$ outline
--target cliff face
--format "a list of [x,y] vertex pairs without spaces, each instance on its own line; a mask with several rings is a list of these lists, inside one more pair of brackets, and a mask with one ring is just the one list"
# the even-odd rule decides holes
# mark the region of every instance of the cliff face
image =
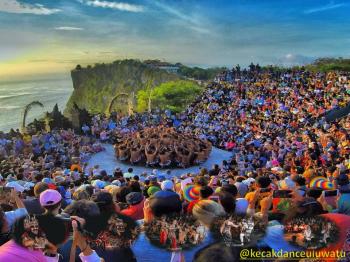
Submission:
[[138,90],[145,88],[147,83],[151,80],[152,85],[156,86],[164,82],[177,80],[180,78],[178,75],[169,73],[167,71],[155,68],[137,60],[123,60],[119,61],[116,61],[110,64],[98,64],[93,67],[82,68],[79,66],[75,69],[71,71],[71,75],[73,83],[74,90],[66,106],[65,113],[70,118],[70,112],[75,102],[79,107],[87,110],[91,113],[105,113],[113,97],[119,93],[130,93],[135,92],[135,95]]

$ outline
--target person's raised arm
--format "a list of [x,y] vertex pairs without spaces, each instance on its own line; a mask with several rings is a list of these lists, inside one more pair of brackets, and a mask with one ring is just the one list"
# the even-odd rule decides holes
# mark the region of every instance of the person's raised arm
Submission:
[[261,208],[261,212],[263,220],[267,223],[268,221],[268,212],[270,209],[272,205],[273,195],[271,192],[270,195],[264,198],[260,201]]
[[96,252],[92,249],[91,248],[86,238],[79,230],[79,223],[82,228],[85,224],[85,220],[82,218],[76,216],[72,216],[73,239],[73,245],[77,246],[80,248],[81,252],[79,256],[82,261],[83,262],[98,262],[105,261],[99,257]]
[[256,190],[253,194],[252,198],[248,200],[249,202],[248,208],[247,211],[247,215],[252,215],[250,216],[254,215],[255,211],[256,203],[260,194],[260,189],[256,189]]
[[19,208],[25,208],[25,206],[23,202],[18,195],[15,189],[12,189],[11,192],[11,197],[12,199],[15,203],[18,209]]

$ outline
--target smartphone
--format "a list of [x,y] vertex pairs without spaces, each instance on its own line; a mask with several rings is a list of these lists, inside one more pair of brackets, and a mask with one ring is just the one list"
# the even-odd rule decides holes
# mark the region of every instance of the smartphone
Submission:
[[277,190],[273,191],[273,198],[292,198],[292,194],[291,196],[292,191],[290,190]]
[[226,179],[225,179],[221,181],[221,184],[224,185],[228,185],[229,183],[230,182]]
[[325,196],[323,197],[333,197],[338,195],[339,194],[339,190],[338,189],[336,190],[325,190],[321,193]]
[[261,188],[260,191],[260,193],[266,193],[271,191],[271,188]]

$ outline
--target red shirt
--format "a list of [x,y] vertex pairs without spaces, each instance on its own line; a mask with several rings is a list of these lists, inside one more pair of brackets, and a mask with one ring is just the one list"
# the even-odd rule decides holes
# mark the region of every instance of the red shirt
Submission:
[[199,199],[195,200],[192,200],[189,204],[187,208],[187,213],[192,214],[192,210],[195,204],[199,202],[201,200]]
[[144,218],[144,209],[143,211],[144,205],[144,201],[146,200],[144,200],[140,202],[141,203],[135,205],[131,205],[127,208],[121,211],[121,213],[130,217],[135,220],[139,220]]

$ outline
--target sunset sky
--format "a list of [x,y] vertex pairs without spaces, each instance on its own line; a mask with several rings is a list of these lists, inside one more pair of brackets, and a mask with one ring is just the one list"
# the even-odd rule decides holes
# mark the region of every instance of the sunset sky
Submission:
[[307,63],[318,57],[333,56],[350,57],[350,1],[292,0],[226,0],[136,0],[132,1],[92,0],[0,0],[0,78],[19,78],[27,76],[57,73],[67,74],[77,64],[85,65],[125,58],[156,58],[172,62],[180,62],[190,65],[213,66],[221,65],[230,66],[238,63],[245,65],[252,61],[264,64],[281,64],[285,65]]

